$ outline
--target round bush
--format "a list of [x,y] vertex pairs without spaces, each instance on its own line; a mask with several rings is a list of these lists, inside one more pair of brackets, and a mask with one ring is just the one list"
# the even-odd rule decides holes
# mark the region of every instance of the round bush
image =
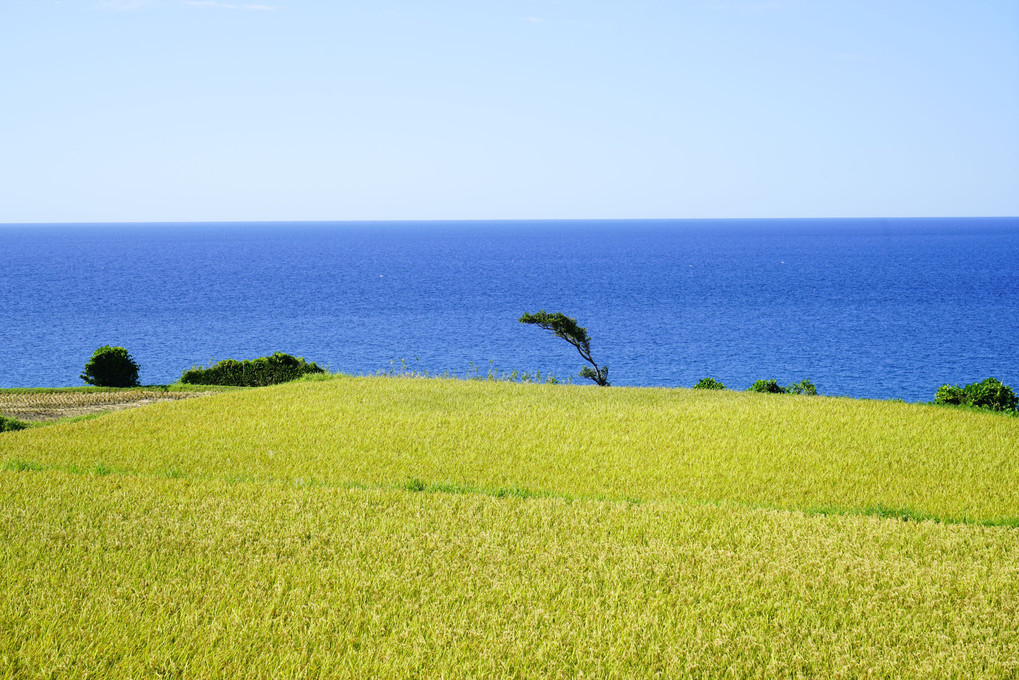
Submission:
[[996,411],[1007,411],[1016,410],[1019,405],[1017,398],[1013,390],[993,377],[989,377],[981,382],[968,385],[964,388],[973,406]]
[[935,404],[956,405],[961,405],[966,403],[967,396],[963,388],[956,386],[946,384],[941,386],[936,393],[934,401]]
[[762,380],[764,379],[755,381],[753,384],[747,391],[753,392],[781,394],[786,392],[774,379],[768,380]]
[[107,387],[130,387],[139,385],[138,377],[139,367],[125,348],[106,345],[97,349],[85,366],[84,372],[80,376],[83,381],[92,385]]
[[708,377],[706,378],[702,378],[697,384],[692,387],[695,389],[707,389],[722,390],[726,389],[726,386],[713,378]]

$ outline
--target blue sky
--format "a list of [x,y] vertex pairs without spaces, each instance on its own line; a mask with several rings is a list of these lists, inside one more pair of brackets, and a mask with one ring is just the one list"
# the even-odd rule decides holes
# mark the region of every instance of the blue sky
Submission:
[[0,0],[0,222],[931,216],[1019,215],[1019,3],[1015,0],[685,0],[503,0],[451,2],[275,0],[225,2],[172,0]]

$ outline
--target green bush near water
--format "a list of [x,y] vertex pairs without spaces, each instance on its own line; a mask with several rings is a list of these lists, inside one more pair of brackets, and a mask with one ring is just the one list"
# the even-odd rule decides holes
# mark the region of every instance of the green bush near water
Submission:
[[981,382],[968,384],[964,387],[949,385],[943,385],[937,390],[934,401],[935,404],[966,406],[1001,412],[1016,411],[1019,407],[1019,399],[1011,388],[991,376]]
[[713,378],[708,377],[706,378],[702,378],[697,384],[693,386],[693,389],[703,389],[722,390],[726,389],[726,386]]
[[180,382],[187,384],[218,385],[249,387],[265,386],[288,382],[306,375],[317,374],[324,374],[325,370],[316,364],[306,362],[304,358],[280,352],[276,352],[270,356],[251,360],[242,360],[226,359],[206,368],[194,367],[183,372]]
[[769,380],[757,380],[747,391],[751,392],[781,394],[797,394],[802,395],[817,396],[818,393],[816,388],[811,381],[804,379],[797,383],[792,383],[784,387],[780,386],[776,380],[771,379]]
[[797,383],[792,383],[784,387],[784,392],[788,394],[798,394],[812,396],[817,396],[817,390],[811,381],[804,379]]
[[781,394],[786,392],[774,379],[766,380],[756,380],[748,389],[748,392],[766,393]]
[[85,366],[80,378],[88,384],[103,387],[133,387],[138,385],[139,366],[124,347],[107,346],[97,348]]

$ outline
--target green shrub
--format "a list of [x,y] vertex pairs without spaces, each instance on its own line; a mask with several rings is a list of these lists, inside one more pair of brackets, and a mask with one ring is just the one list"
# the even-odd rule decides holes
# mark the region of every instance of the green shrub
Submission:
[[246,387],[253,387],[277,384],[294,380],[304,375],[325,373],[325,370],[314,363],[307,363],[304,358],[296,357],[280,352],[276,352],[270,356],[251,360],[240,360],[226,359],[206,368],[194,367],[183,372],[180,382],[189,384],[239,386]]
[[17,419],[5,417],[0,414],[0,432],[4,432],[21,430],[27,428],[29,425]]
[[785,393],[785,389],[778,385],[777,380],[772,379],[770,380],[757,380],[747,391],[751,392],[768,393],[780,394]]
[[777,380],[758,380],[746,391],[763,393],[784,394],[796,394],[814,396],[818,394],[817,390],[813,383],[806,379],[796,383],[792,383],[784,387],[780,386],[777,382]]
[[934,402],[935,404],[952,405],[963,405],[967,401],[967,396],[963,388],[956,386],[946,384],[941,386],[936,392]]
[[804,379],[797,383],[792,383],[783,388],[785,393],[792,394],[797,394],[813,396],[817,396],[817,390],[811,381]]
[[697,384],[693,386],[693,389],[705,389],[722,390],[726,389],[726,386],[713,378],[708,377],[706,378],[702,378]]
[[1019,409],[1019,399],[1011,388],[992,377],[990,377],[978,383],[974,383],[966,386],[964,390],[969,397],[973,406],[998,411],[1013,411]]
[[950,385],[943,385],[936,392],[934,404],[942,404],[968,406],[1001,412],[1016,411],[1019,407],[1019,400],[1012,389],[994,378],[990,377],[980,382],[969,384],[962,388]]
[[84,371],[79,377],[88,384],[104,387],[133,387],[139,384],[138,377],[139,367],[125,348],[106,345],[97,349],[85,366]]

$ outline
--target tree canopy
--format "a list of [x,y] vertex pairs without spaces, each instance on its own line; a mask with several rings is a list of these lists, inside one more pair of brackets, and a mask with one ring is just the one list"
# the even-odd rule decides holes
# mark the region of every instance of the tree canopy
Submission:
[[130,387],[138,385],[139,366],[125,348],[106,345],[97,349],[85,366],[84,372],[79,376],[83,381],[92,385],[108,387]]
[[579,326],[576,320],[560,312],[550,313],[542,309],[535,313],[526,313],[519,319],[520,323],[535,325],[550,332],[574,346],[583,359],[591,364],[594,368],[582,367],[579,376],[590,379],[600,386],[608,386],[608,370],[606,366],[599,367],[592,357],[590,350],[590,339],[587,334],[586,328]]

